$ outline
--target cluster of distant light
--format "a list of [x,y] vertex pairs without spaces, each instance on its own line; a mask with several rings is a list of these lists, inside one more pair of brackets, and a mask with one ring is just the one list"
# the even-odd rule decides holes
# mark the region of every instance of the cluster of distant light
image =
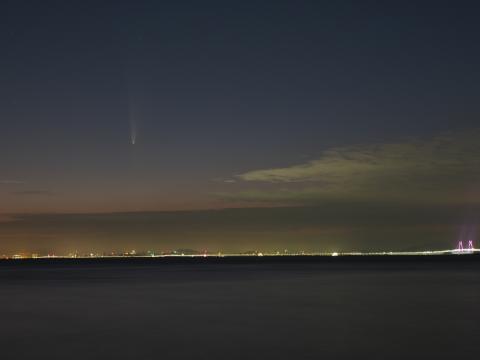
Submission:
[[134,250],[119,254],[114,253],[104,254],[89,253],[89,254],[74,254],[61,255],[51,254],[45,255],[33,254],[29,255],[21,254],[17,254],[9,256],[3,255],[0,259],[52,259],[57,258],[62,259],[80,259],[103,258],[167,258],[171,257],[176,258],[180,257],[193,258],[222,257],[284,257],[307,256],[331,256],[335,257],[342,256],[418,256],[441,255],[462,255],[480,253],[480,249],[475,249],[471,241],[468,247],[459,246],[452,250],[435,250],[413,251],[354,252],[277,252],[259,252],[237,253],[221,253],[223,252],[211,253],[206,252],[200,253],[186,253],[175,251],[167,253],[157,254],[151,251],[143,253],[138,253]]

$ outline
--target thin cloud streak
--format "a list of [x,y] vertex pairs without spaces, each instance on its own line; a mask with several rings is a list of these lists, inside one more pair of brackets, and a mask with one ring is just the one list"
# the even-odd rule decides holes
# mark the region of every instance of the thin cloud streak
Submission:
[[25,191],[17,191],[10,193],[17,196],[53,196],[54,194],[53,192],[45,190],[27,190]]
[[11,180],[7,179],[5,180],[0,180],[0,184],[9,185],[25,185],[26,183],[25,181],[15,180]]

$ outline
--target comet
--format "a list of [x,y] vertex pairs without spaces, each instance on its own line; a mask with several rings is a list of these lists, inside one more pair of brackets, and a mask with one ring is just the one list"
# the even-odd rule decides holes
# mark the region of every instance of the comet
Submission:
[[135,145],[136,143],[137,133],[137,129],[135,121],[132,119],[130,122],[130,141],[131,145]]
[[130,145],[134,146],[137,142],[138,132],[138,121],[139,119],[137,107],[131,92],[129,90],[127,93],[127,110],[130,132]]

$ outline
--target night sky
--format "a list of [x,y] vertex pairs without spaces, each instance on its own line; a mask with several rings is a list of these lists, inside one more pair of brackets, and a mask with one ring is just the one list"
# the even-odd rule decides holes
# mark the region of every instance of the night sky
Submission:
[[480,71],[480,4],[458,1],[122,1],[5,1],[0,6],[0,254],[24,252],[123,251],[132,249],[162,251],[184,248],[213,251],[285,250],[393,250],[453,248],[458,240],[475,239],[480,210]]

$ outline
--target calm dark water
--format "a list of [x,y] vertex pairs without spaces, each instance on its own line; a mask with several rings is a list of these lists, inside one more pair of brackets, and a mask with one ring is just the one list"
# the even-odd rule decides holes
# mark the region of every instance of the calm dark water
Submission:
[[355,359],[469,359],[478,357],[477,342],[480,338],[480,259],[472,258],[464,261],[447,259],[429,260],[404,258],[385,261],[364,260],[358,261],[341,260],[251,261],[127,261],[74,263],[62,261],[0,264],[0,359]]

